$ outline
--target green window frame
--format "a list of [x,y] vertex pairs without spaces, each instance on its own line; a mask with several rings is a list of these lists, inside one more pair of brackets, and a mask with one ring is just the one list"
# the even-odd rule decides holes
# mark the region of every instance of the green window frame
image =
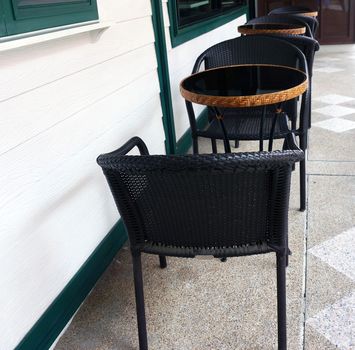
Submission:
[[[176,0],[168,0],[168,8],[170,23],[170,34],[172,47],[175,47],[185,42],[193,39],[203,34],[219,27],[224,24],[229,22],[243,15],[247,15],[249,18],[249,5],[247,0],[247,5],[234,9],[232,9],[216,16],[203,19],[196,23],[179,28],[178,21],[178,10]],[[237,27],[236,29],[236,36],[237,34]]]
[[98,20],[97,0],[0,0],[0,37],[3,37],[31,32],[51,28]]

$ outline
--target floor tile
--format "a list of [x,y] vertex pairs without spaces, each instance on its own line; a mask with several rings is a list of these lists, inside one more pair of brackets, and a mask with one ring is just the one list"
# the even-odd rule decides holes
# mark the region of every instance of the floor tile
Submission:
[[310,318],[316,315],[330,305],[335,303],[346,295],[351,294],[355,289],[355,283],[346,276],[312,254],[307,254],[307,284],[306,295],[306,319]]
[[355,226],[347,231],[331,239],[313,247],[308,252],[319,258],[337,270],[350,278],[355,281],[355,249],[354,251],[355,243]]
[[342,176],[346,175],[347,176],[355,176],[355,162],[347,161],[344,162],[340,161],[323,161],[311,160],[309,159],[307,163],[307,173],[310,175],[331,175],[336,176],[334,175]]
[[355,122],[349,120],[338,118],[334,118],[319,122],[313,124],[314,126],[319,127],[338,133],[340,133],[354,129],[355,129]]
[[355,129],[342,133],[337,133],[327,129],[312,126],[311,130],[309,132],[309,147],[308,158],[309,160],[326,161],[348,161],[355,162]]
[[355,292],[350,295],[345,297],[334,304],[321,311],[315,316],[307,320],[307,325],[309,325],[320,333],[340,349],[346,350],[355,349]]
[[324,107],[315,109],[312,111],[319,113],[329,116],[334,117],[341,117],[346,115],[355,114],[355,109],[353,108],[346,107],[337,105],[329,105]]
[[321,68],[317,68],[312,71],[314,72],[331,73],[339,72],[344,71],[344,69],[333,67],[323,67]]
[[327,95],[322,96],[312,99],[315,101],[320,101],[329,104],[338,104],[355,100],[355,98],[341,95],[335,94],[329,94]]
[[355,193],[355,177],[349,176],[309,176],[309,198],[308,202],[309,206],[308,215],[308,237],[307,244],[309,249],[323,242],[333,238],[337,235],[350,229],[355,226],[355,207],[354,203]]
[[316,330],[311,327],[306,327],[305,332],[305,339],[304,350],[317,350],[319,349],[324,350],[337,350],[337,347],[322,335],[316,331]]
[[315,60],[316,64],[318,62],[327,62],[336,61],[340,61],[340,58],[331,57],[327,57],[327,56],[325,57],[316,57]]

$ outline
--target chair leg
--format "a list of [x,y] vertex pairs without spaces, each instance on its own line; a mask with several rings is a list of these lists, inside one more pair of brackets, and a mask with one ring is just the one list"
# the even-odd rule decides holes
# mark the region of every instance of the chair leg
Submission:
[[212,151],[212,153],[216,154],[217,152],[217,146],[216,139],[211,139]]
[[195,136],[192,137],[193,149],[193,154],[197,154],[199,153],[198,144],[198,138]]
[[234,146],[235,148],[239,148],[240,144],[239,140],[235,140],[235,145]]
[[307,192],[306,185],[306,160],[302,160],[300,163],[299,168],[300,166],[300,211],[305,211],[306,207],[306,190]]
[[159,255],[159,260],[160,266],[162,269],[167,267],[167,264],[166,257],[162,255]]
[[292,255],[292,251],[289,249],[288,238],[288,234],[286,237],[286,245],[287,249],[286,254],[286,267],[288,267],[289,263],[289,256]]
[[134,277],[135,293],[136,304],[137,322],[138,326],[139,346],[139,350],[148,350],[147,334],[146,327],[145,310],[144,301],[143,282],[142,273],[141,256],[141,252],[132,254],[133,266]]
[[286,306],[286,257],[287,253],[286,251],[283,253],[277,253],[277,305],[278,327],[278,350],[287,350],[287,329]]

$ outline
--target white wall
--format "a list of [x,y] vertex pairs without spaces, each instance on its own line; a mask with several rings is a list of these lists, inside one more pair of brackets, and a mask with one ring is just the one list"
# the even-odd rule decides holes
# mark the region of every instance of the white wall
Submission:
[[[246,22],[246,16],[244,15],[218,28],[182,44],[174,48],[171,47],[170,34],[169,30],[170,26],[168,11],[168,0],[163,0],[163,4],[165,31],[168,50],[168,55],[169,69],[174,116],[176,136],[177,141],[189,127],[189,122],[184,101],[180,94],[179,87],[181,80],[191,74],[192,69],[196,59],[205,49],[219,42],[239,36],[236,28]],[[194,104],[196,117],[203,108],[203,107]]]
[[118,216],[103,176],[95,161],[98,154],[112,150],[134,135],[141,136],[147,143],[151,153],[164,153],[164,138],[152,24],[150,0],[99,0],[100,20],[113,22],[111,27],[96,41],[87,33],[0,53],[0,184],[0,350],[6,350],[15,347],[70,280],[116,222]]

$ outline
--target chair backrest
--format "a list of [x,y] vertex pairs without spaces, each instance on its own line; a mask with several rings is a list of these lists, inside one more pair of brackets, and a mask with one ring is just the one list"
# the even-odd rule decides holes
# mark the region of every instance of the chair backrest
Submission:
[[[301,14],[301,13],[292,12],[288,12],[274,13],[272,10],[268,15],[268,17],[270,17],[276,21],[276,17],[283,18],[283,21],[287,20],[289,21],[293,20],[292,21],[296,20],[301,21],[304,25],[308,25],[310,29],[312,36],[315,37],[319,24],[318,20],[314,17],[306,16]],[[308,34],[307,27],[306,28],[306,36],[310,36]]]
[[308,37],[297,35],[277,35],[273,34],[269,36],[271,36],[288,42],[300,49],[305,56],[307,63],[309,76],[312,77],[313,73],[313,67],[315,52],[317,52],[318,51],[320,47],[318,41],[314,39]]
[[[192,73],[198,72],[203,62],[206,69],[229,65],[242,64],[268,64],[281,65],[300,69],[308,74],[307,62],[304,55],[298,48],[284,40],[277,37],[266,36],[262,35],[249,35],[231,39],[217,44],[204,51],[196,60]],[[300,116],[300,124],[303,129],[308,125],[308,104],[309,94],[308,90],[303,95]],[[297,110],[295,106],[298,100],[296,99],[284,103],[284,109],[292,120],[297,120]],[[191,128],[195,129],[193,111],[191,102],[186,102]]]
[[316,36],[319,25],[319,21],[314,17],[306,16],[299,14],[288,14],[287,16],[291,17],[298,20],[302,21],[307,24],[308,24],[311,29],[314,38]]
[[248,20],[248,24],[269,23],[285,23],[299,25],[304,26],[306,29],[305,36],[313,38],[313,35],[312,30],[308,23],[305,22],[298,18],[294,18],[293,16],[283,15],[274,15],[272,16],[263,16],[255,18],[249,21]]
[[[194,256],[198,254],[220,256],[245,255],[256,253],[255,248],[267,251],[285,248],[285,241],[287,226],[290,177],[293,164],[303,158],[303,152],[299,150],[228,154],[188,155],[173,155],[169,156],[157,155],[126,156],[120,150],[99,156],[97,162],[103,169],[119,211],[128,231],[131,249],[160,254],[179,256]],[[144,141],[134,138],[128,142],[131,148]],[[238,255],[235,250],[239,247]]]
[[285,6],[277,8],[274,9],[269,12],[269,14],[280,14],[296,12],[300,11],[309,12],[313,11],[312,9],[304,6],[299,6],[296,5],[292,6]]

